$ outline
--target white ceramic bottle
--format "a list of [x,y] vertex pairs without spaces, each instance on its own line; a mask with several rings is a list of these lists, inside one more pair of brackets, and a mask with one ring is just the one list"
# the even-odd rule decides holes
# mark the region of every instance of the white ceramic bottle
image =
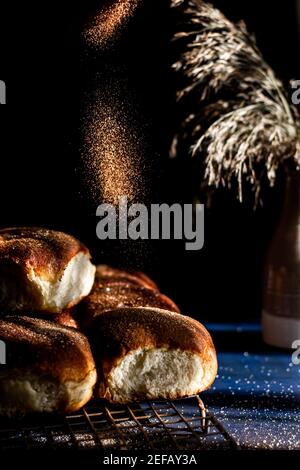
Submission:
[[263,331],[263,337],[265,342],[271,345],[283,348],[292,348],[293,341],[300,340],[300,173],[296,172],[292,172],[287,175],[285,198],[281,217],[276,231],[268,252],[264,268],[263,293],[263,313],[262,317]]

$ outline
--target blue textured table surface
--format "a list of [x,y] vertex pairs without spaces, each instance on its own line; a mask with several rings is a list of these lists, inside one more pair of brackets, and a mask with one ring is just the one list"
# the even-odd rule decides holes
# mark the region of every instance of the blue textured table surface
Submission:
[[273,349],[265,346],[261,339],[260,326],[255,324],[233,325],[206,324],[213,337],[218,351],[219,370],[217,378],[212,388],[201,395],[206,405],[224,425],[227,430],[242,448],[249,449],[300,449],[300,366],[292,364],[292,352]]

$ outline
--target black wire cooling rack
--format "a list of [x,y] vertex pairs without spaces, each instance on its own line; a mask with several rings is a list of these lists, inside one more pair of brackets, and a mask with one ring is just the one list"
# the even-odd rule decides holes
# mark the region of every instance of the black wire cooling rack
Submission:
[[206,411],[202,401],[199,397],[195,396],[187,399],[178,401],[146,402],[131,405],[113,406],[101,401],[92,401],[78,412],[65,417],[53,416],[30,418],[17,421],[7,420],[0,420],[0,450],[26,449],[31,450],[37,449],[56,450],[97,450],[101,451],[120,450],[154,450],[158,451],[220,449],[236,449],[237,445],[215,416]]

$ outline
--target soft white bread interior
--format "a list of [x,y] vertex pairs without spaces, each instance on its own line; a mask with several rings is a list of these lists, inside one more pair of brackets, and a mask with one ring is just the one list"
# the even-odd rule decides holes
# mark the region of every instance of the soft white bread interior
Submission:
[[[210,366],[197,354],[189,351],[185,351],[178,349],[168,349],[164,348],[142,349],[142,348],[132,353],[127,354],[118,366],[114,367],[109,375],[107,380],[109,391],[109,397],[110,401],[121,403],[147,398],[152,399],[162,398],[175,399],[181,397],[193,395],[209,387],[214,380],[215,376],[215,368]],[[99,394],[106,398],[107,389],[102,385]],[[214,361],[213,354],[211,354],[211,361]]]
[[83,406],[91,399],[93,388],[96,382],[97,377],[96,370],[92,370],[80,381],[68,381],[61,383],[53,379],[45,377],[41,375],[27,373],[22,370],[15,369],[10,371],[9,375],[0,374],[0,415],[4,415],[9,417],[22,416],[28,413],[32,413],[36,412],[41,413],[60,412],[67,413],[77,410]]
[[123,308],[105,312],[94,319],[93,326],[89,334],[99,375],[98,394],[111,402],[124,403],[146,399],[175,399],[196,394],[208,388],[214,381],[217,371],[217,361],[215,349],[211,338],[205,327],[192,318],[157,308]]
[[4,311],[35,311],[53,313],[57,313],[76,304],[83,298],[88,295],[93,285],[96,267],[91,263],[89,250],[72,236],[59,232],[37,228],[13,228],[0,230],[0,308]]
[[61,277],[52,282],[44,279],[32,271],[28,275],[27,279],[32,283],[32,288],[36,288],[37,296],[39,299],[42,310],[45,310],[55,312],[68,308],[78,303],[83,298],[89,294],[93,285],[95,273],[95,268],[90,261],[89,256],[82,252],[80,252],[72,258],[67,265]]

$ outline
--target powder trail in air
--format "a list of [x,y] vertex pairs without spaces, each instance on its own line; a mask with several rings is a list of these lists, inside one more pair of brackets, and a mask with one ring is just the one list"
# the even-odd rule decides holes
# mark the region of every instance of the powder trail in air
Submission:
[[140,0],[116,0],[112,1],[110,0],[108,4],[98,10],[83,31],[83,37],[87,45],[94,48],[101,48],[105,47],[107,43],[115,39],[122,30],[128,23]]
[[97,92],[88,100],[83,121],[83,138],[82,159],[87,187],[92,199],[98,203],[107,202],[118,206],[120,196],[127,196],[129,202],[143,201],[145,194],[145,181],[143,169],[145,169],[143,138],[138,129],[136,123],[132,123],[132,114],[129,103],[123,103],[121,98],[106,88],[106,92]]

